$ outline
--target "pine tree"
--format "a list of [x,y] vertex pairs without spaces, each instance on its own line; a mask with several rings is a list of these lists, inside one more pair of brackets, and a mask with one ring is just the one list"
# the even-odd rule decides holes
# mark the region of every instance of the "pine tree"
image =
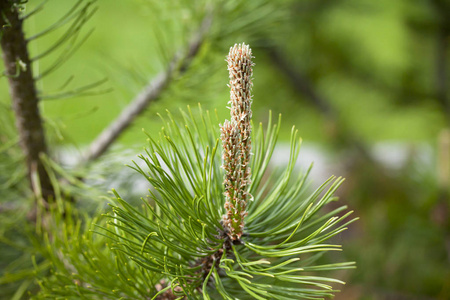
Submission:
[[[294,167],[300,148],[296,130],[292,129],[290,161],[284,171],[270,172],[268,166],[275,147],[281,121],[272,125],[271,116],[266,130],[252,124],[252,54],[248,45],[240,44],[231,48],[227,59],[230,76],[230,121],[218,120],[202,109],[181,111],[182,121],[170,114],[162,118],[165,125],[158,140],[149,135],[149,145],[139,163],[134,163],[133,168],[147,180],[151,187],[149,196],[143,197],[143,206],[139,207],[124,201],[115,190],[111,213],[92,219],[70,202],[92,197],[91,188],[81,180],[79,175],[66,170],[50,157],[38,103],[45,99],[59,99],[89,92],[105,81],[101,80],[63,93],[49,94],[37,89],[37,82],[61,66],[83,42],[89,34],[79,40],[81,29],[95,12],[94,1],[78,0],[68,13],[47,29],[29,37],[22,28],[24,22],[42,10],[47,1],[25,15],[23,1],[10,0],[1,2],[2,50],[20,137],[8,136],[8,150],[19,139],[25,156],[27,177],[13,178],[17,187],[28,181],[29,188],[21,190],[24,203],[31,193],[35,199],[44,200],[45,228],[37,227],[37,233],[30,229],[33,225],[20,228],[13,221],[8,234],[27,238],[23,252],[13,265],[22,265],[17,274],[1,276],[0,283],[18,283],[7,288],[15,298],[19,298],[31,287],[30,295],[35,298],[102,299],[126,298],[131,299],[217,299],[268,299],[323,298],[335,293],[334,285],[343,282],[329,277],[313,276],[311,272],[340,270],[355,267],[352,263],[314,264],[324,252],[340,250],[340,246],[324,243],[345,229],[351,212],[340,215],[345,206],[323,214],[318,211],[328,203],[337,199],[332,195],[343,179],[332,177],[307,197],[305,184],[309,171],[300,174]],[[85,161],[95,167],[96,163],[118,137],[149,104],[157,100],[195,67],[195,61],[206,42],[211,41],[220,49],[226,37],[236,36],[243,27],[252,30],[254,39],[282,15],[282,8],[263,1],[255,1],[245,7],[234,1],[223,3],[214,1],[206,6],[201,3],[192,9],[191,18],[198,28],[187,33],[179,50],[161,42],[161,48],[166,49],[166,68],[149,82],[122,113],[91,145],[85,154]],[[28,44],[67,24],[68,28],[57,42],[44,52],[33,55],[28,54]],[[69,48],[46,70],[33,72],[33,65],[44,57],[50,56],[65,43]],[[34,276],[38,278],[40,293],[32,284]],[[13,203],[19,208],[30,209],[21,203]],[[2,243],[15,244],[2,236]],[[7,154],[1,159],[10,160]],[[28,137],[38,138],[29,142]]]

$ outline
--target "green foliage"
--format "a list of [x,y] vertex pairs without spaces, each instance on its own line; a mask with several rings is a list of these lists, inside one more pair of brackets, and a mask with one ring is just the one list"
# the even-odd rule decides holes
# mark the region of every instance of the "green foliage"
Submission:
[[[427,297],[424,295],[435,295],[437,299],[448,299],[449,292],[448,288],[449,268],[446,244],[447,232],[450,224],[447,216],[448,208],[448,194],[439,189],[437,178],[424,161],[415,160],[407,163],[404,168],[397,170],[398,175],[389,174],[388,181],[380,183],[374,180],[379,169],[364,167],[365,172],[358,182],[366,185],[353,191],[350,196],[346,198],[365,222],[362,228],[364,234],[357,239],[347,241],[345,254],[346,258],[356,260],[358,267],[348,281],[355,285],[363,284],[370,294],[382,298],[384,293],[391,293],[400,297]],[[364,203],[355,201],[357,199],[370,199],[373,201]],[[367,272],[366,270],[375,268],[378,272]],[[366,245],[362,253],[361,244]],[[361,171],[360,166],[355,172]]]
[[18,138],[13,126],[14,124],[14,120],[7,107],[0,105],[0,186],[0,191],[3,196],[0,202],[6,202],[15,197],[24,196],[24,192],[26,184],[24,179],[26,174],[25,166],[23,162],[23,156],[19,150],[19,143]]
[[34,282],[34,268],[30,259],[31,255],[36,254],[36,250],[29,239],[32,235],[32,226],[27,225],[27,212],[32,202],[30,189],[26,177],[26,170],[23,155],[20,150],[17,134],[14,129],[14,121],[10,112],[6,106],[0,104],[0,192],[1,196],[0,203],[0,298],[5,297],[15,300],[19,299]]
[[50,233],[44,238],[42,247],[40,251],[51,264],[51,272],[36,274],[42,278],[39,282],[41,292],[33,298],[52,299],[62,298],[67,299],[117,299],[124,296],[128,298],[142,299],[142,290],[146,290],[152,283],[153,277],[150,277],[133,263],[126,263],[126,257],[118,253],[113,254],[109,248],[115,246],[110,244],[108,239],[89,230],[90,222],[102,223],[105,218],[92,219],[85,215],[77,215],[75,211],[66,206],[65,210],[68,216],[72,214],[71,218],[62,218],[59,210],[55,211]]
[[295,174],[293,167],[298,156],[300,143],[296,130],[292,130],[290,162],[284,170],[270,174],[267,167],[275,146],[280,124],[269,124],[265,133],[260,125],[254,136],[254,153],[251,164],[253,172],[251,191],[256,197],[249,205],[249,215],[241,242],[232,242],[224,232],[220,221],[224,212],[224,205],[218,120],[211,117],[208,111],[196,114],[189,109],[187,113],[181,110],[182,122],[168,114],[158,140],[149,137],[145,155],[138,156],[144,164],[134,162],[132,167],[148,180],[151,187],[141,206],[131,205],[114,191],[112,211],[95,222],[95,233],[81,230],[80,223],[65,219],[60,232],[47,241],[46,253],[52,264],[52,276],[42,278],[39,298],[55,297],[101,299],[143,299],[173,293],[176,297],[196,299],[316,299],[331,296],[336,290],[334,285],[343,281],[321,276],[316,272],[353,268],[353,263],[315,264],[316,260],[326,252],[341,250],[339,246],[327,242],[330,238],[346,229],[350,212],[338,216],[346,207],[341,207],[324,214],[318,213],[323,206],[337,199],[332,195],[343,180],[332,177],[308,196],[305,185],[308,173]]

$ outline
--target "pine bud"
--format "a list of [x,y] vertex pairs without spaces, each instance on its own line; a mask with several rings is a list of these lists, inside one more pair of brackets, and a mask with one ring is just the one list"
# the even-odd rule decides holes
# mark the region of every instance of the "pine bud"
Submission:
[[252,116],[251,106],[252,100],[252,69],[253,65],[251,51],[248,45],[242,44],[237,44],[231,48],[227,58],[229,75],[230,99],[230,109],[231,121],[226,120],[221,127],[221,136],[223,148],[223,168],[225,172],[224,184],[226,201],[225,208],[227,211],[223,223],[226,228],[231,239],[235,240],[240,238],[242,234],[244,226],[244,218],[247,214],[246,210],[247,202],[253,197],[248,191],[250,182],[251,125],[250,121]]

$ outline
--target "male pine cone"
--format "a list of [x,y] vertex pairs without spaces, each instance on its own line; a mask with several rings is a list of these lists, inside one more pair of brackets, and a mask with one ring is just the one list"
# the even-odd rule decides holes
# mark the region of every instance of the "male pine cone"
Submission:
[[227,58],[229,75],[230,99],[230,109],[231,121],[226,120],[221,128],[221,136],[223,148],[223,168],[225,172],[224,184],[226,201],[225,205],[226,213],[223,222],[225,229],[232,240],[240,239],[242,235],[244,227],[244,218],[247,214],[246,207],[248,201],[253,197],[248,191],[250,184],[251,125],[252,83],[253,65],[251,51],[248,45],[242,44],[237,44],[231,47]]

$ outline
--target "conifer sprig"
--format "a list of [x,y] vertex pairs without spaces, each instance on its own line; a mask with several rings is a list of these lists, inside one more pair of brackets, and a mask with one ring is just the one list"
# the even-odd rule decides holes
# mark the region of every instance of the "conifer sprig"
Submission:
[[246,208],[248,202],[253,196],[247,191],[251,183],[250,177],[251,173],[250,166],[251,144],[251,122],[252,113],[251,109],[252,97],[252,84],[253,66],[251,48],[244,44],[237,44],[230,48],[229,54],[227,58],[229,75],[230,80],[229,84],[230,90],[230,109],[231,121],[226,120],[221,128],[221,136],[223,148],[223,168],[225,171],[225,177],[224,184],[226,201],[225,205],[226,213],[223,224],[232,240],[240,239],[242,235],[244,227],[244,219],[247,214]]
[[[329,239],[343,231],[354,219],[347,220],[352,212],[343,213],[347,207],[343,206],[321,215],[320,210],[329,203],[336,200],[334,193],[342,182],[341,178],[332,177],[308,195],[305,185],[310,169],[302,174],[294,168],[299,154],[301,141],[296,130],[292,129],[289,162],[282,172],[268,172],[267,168],[276,144],[280,121],[273,126],[271,117],[266,131],[259,125],[253,134],[254,154],[250,158],[251,76],[251,52],[247,45],[236,45],[230,53],[231,120],[218,127],[219,120],[213,120],[208,111],[182,112],[182,124],[168,113],[168,118],[162,117],[164,124],[159,139],[149,138],[145,155],[140,155],[141,163],[135,163],[133,168],[145,177],[151,187],[142,207],[137,207],[124,200],[115,190],[112,210],[95,231],[113,241],[109,245],[116,258],[106,249],[100,254],[94,243],[88,242],[83,258],[72,251],[70,255],[72,267],[66,268],[59,255],[51,255],[55,266],[64,273],[43,282],[42,299],[57,292],[80,298],[87,295],[93,299],[215,299],[321,299],[332,296],[336,291],[335,286],[345,282],[317,273],[353,268],[355,263],[347,262],[327,264],[319,262],[320,256],[330,251],[341,251],[341,246],[330,243]],[[116,265],[118,279],[111,284],[110,272],[94,272],[83,267],[88,264],[97,269],[99,256],[107,266]],[[220,157],[220,130],[224,157]],[[62,284],[58,276],[69,278]],[[243,218],[248,212],[244,231]],[[254,201],[249,201],[250,195],[254,195]],[[78,286],[76,282],[90,283]],[[230,216],[225,208],[232,210]]]

